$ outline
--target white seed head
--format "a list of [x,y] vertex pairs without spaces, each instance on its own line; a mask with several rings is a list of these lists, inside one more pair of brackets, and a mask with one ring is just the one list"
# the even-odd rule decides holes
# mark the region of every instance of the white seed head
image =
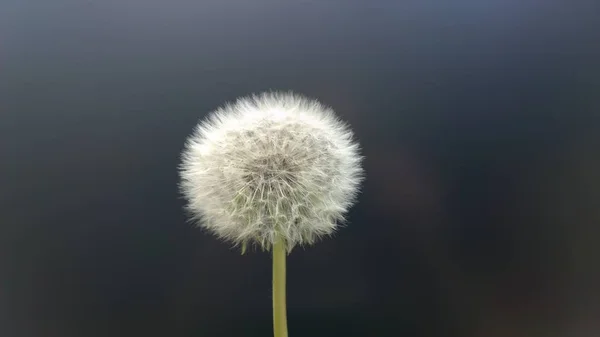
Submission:
[[354,203],[363,177],[358,144],[353,139],[353,134],[346,124],[339,120],[331,109],[316,101],[294,93],[270,92],[239,99],[216,110],[198,125],[186,143],[180,168],[181,190],[187,201],[187,209],[200,226],[222,238],[238,245],[256,244],[268,251],[277,240],[284,240],[288,251],[297,245],[313,244],[320,237],[332,234],[340,223],[344,223],[344,215]]

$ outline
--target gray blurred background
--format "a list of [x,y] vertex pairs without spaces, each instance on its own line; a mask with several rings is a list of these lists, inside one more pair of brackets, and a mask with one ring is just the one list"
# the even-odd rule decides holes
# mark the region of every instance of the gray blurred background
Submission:
[[288,267],[288,313],[291,336],[587,337],[600,335],[600,247],[600,5],[595,1],[461,0],[449,1],[353,0],[287,1],[265,0],[103,0],[0,1],[0,337],[187,336],[271,336],[270,256],[259,252],[244,255],[187,223],[178,191],[177,167],[183,143],[199,119],[220,105],[239,96],[270,89],[295,90],[330,104],[352,126],[363,147],[367,177],[358,205],[351,211],[349,225],[333,238],[291,254]]

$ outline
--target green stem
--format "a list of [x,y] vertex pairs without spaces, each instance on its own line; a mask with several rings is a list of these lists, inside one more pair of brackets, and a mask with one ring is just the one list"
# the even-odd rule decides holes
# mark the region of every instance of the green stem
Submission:
[[273,268],[273,286],[273,323],[274,337],[288,337],[286,310],[286,250],[285,243],[283,240],[279,240],[272,246]]

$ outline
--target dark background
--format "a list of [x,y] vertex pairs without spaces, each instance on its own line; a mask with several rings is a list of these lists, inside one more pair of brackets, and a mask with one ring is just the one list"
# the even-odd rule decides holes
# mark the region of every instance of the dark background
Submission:
[[319,99],[335,108],[352,126],[363,147],[367,177],[359,202],[350,215],[350,224],[331,239],[291,254],[288,266],[288,313],[291,336],[471,336],[475,337],[540,336],[600,336],[600,276],[600,6],[593,1],[462,0],[448,1],[373,1],[180,0],[30,1],[2,0],[0,10],[0,337],[174,336],[271,336],[270,256],[257,252],[241,256],[236,250],[186,223],[178,190],[177,166],[184,141],[200,118],[229,99],[269,89],[291,89]]

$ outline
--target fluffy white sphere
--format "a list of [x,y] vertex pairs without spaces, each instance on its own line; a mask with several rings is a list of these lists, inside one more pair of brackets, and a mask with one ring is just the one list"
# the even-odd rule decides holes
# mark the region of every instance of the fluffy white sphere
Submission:
[[353,139],[353,134],[346,124],[339,120],[331,109],[314,100],[294,93],[270,92],[239,99],[216,110],[198,125],[186,143],[180,168],[181,190],[187,201],[187,209],[203,228],[237,245],[256,244],[268,251],[276,240],[284,240],[288,251],[297,245],[312,244],[320,237],[332,234],[344,219],[344,215],[355,201],[363,175],[358,145]]

